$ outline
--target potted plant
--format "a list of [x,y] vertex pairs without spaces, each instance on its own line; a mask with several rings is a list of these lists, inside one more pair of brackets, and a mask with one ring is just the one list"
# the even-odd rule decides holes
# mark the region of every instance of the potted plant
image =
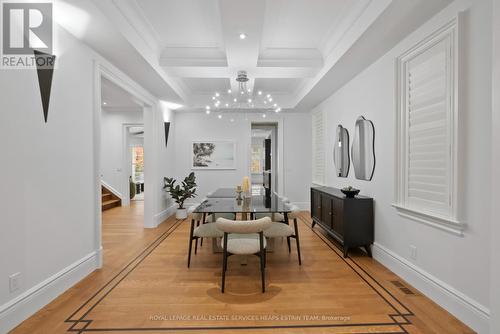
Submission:
[[176,185],[176,179],[164,177],[164,185],[163,189],[167,191],[175,202],[178,204],[178,208],[176,212],[176,219],[183,219],[187,218],[187,211],[184,207],[184,202],[188,199],[196,197],[196,178],[194,172],[192,172],[182,181],[182,185]]

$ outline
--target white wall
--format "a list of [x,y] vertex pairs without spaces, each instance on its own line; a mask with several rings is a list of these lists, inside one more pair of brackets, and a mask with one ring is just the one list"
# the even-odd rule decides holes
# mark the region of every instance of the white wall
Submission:
[[[208,193],[220,187],[234,187],[242,182],[243,176],[249,176],[251,135],[251,120],[271,122],[281,119],[283,120],[284,151],[283,153],[284,193],[290,200],[307,208],[309,204],[309,189],[311,182],[311,168],[310,164],[311,156],[311,121],[308,114],[289,113],[289,114],[270,115],[265,119],[258,116],[248,116],[247,121],[243,114],[224,115],[223,119],[219,119],[213,114],[209,115],[198,113],[177,112],[175,116],[175,147],[176,165],[175,176],[179,179],[184,178],[191,170],[191,161],[192,157],[191,146],[193,141],[202,140],[230,140],[236,142],[237,157],[235,170],[195,170],[198,186],[198,199],[203,197]],[[230,122],[232,117],[235,122]]]
[[[340,187],[348,185],[361,189],[362,193],[375,198],[375,240],[374,255],[377,259],[428,295],[475,329],[483,333],[487,333],[489,308],[490,210],[489,191],[491,187],[490,182],[491,150],[491,1],[458,0],[441,12],[314,109],[326,111],[327,152],[332,152],[336,125],[341,124],[348,129],[352,138],[356,118],[361,115],[373,121],[375,128],[376,169],[372,182],[355,180],[352,167],[348,178],[336,177],[332,156],[328,153],[326,183],[331,186]],[[460,133],[460,162],[462,191],[459,195],[462,210],[461,221],[468,225],[463,238],[401,217],[391,205],[394,200],[394,176],[395,58],[455,16],[460,10],[465,10],[463,55],[464,69],[462,83],[464,87],[464,103],[460,116],[463,123]],[[410,258],[409,245],[417,246],[418,251],[417,261]]]
[[[154,219],[159,223],[160,223],[175,211],[175,204],[172,200],[169,195],[162,190],[164,183],[163,178],[175,175],[177,157],[176,156],[176,138],[175,134],[176,124],[176,113],[171,110],[166,106],[160,102],[160,109],[162,114],[162,118],[158,123],[157,129],[159,133],[159,143],[157,143],[157,152],[159,173],[156,182],[158,191],[160,191],[161,195],[157,204],[157,213]],[[168,145],[165,147],[165,137],[164,122],[171,122],[168,137]]]
[[[145,108],[144,125],[152,131],[145,144],[146,153],[153,157],[145,181],[151,200],[145,202],[145,222],[153,228],[173,211],[166,210],[171,204],[161,190],[162,180],[160,170],[174,170],[173,142],[165,149],[163,130],[163,118],[173,118],[172,112],[164,107],[161,102],[83,43],[56,25],[54,52],[57,56],[57,65],[53,79],[48,122],[44,123],[36,70],[0,70],[0,139],[9,145],[3,152],[0,163],[0,171],[4,177],[0,193],[0,210],[2,214],[0,225],[0,311],[0,333],[7,332],[101,265],[100,220],[100,190],[97,186],[100,136],[98,114],[94,112],[94,103],[98,103],[95,64],[104,65],[108,79],[115,78],[137,93],[136,97],[145,97],[152,105]],[[20,289],[14,292],[9,292],[9,275],[21,272]]]
[[128,152],[124,152],[124,131],[123,126],[126,124],[143,124],[143,113],[138,111],[112,111],[102,110],[101,115],[101,170],[102,180],[113,189],[117,191],[119,196],[123,198],[128,196],[128,175],[131,167],[131,163],[125,165],[124,155]]
[[491,278],[490,283],[491,323],[490,333],[500,333],[500,285],[497,283],[500,282],[500,225],[498,217],[500,217],[500,191],[500,175],[498,171],[500,171],[500,0],[494,0],[493,3],[494,8],[493,13],[493,41],[494,45],[493,54],[493,82],[492,135],[492,196],[492,209],[491,232]]
[[[3,177],[0,193],[0,211],[2,215],[0,226],[0,317],[0,332],[6,331],[75,282],[82,278],[96,267],[96,254],[100,246],[95,241],[93,151],[93,63],[94,53],[63,30],[56,27],[55,52],[57,56],[57,68],[54,73],[48,123],[44,123],[36,70],[0,70],[0,137],[7,146],[3,151],[0,166]],[[18,272],[22,274],[20,290],[9,293],[9,276]],[[47,286],[48,283],[58,279],[67,280],[56,285]]]

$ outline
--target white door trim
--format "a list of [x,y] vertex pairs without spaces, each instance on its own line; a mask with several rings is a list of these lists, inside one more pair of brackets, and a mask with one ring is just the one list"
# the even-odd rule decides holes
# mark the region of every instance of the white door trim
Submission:
[[[143,104],[145,133],[144,148],[145,151],[154,152],[155,147],[155,143],[159,142],[158,135],[158,131],[155,131],[155,122],[146,121],[146,119],[156,120],[155,114],[159,112],[158,100],[143,88],[116,67],[102,59],[98,60],[94,60],[94,92],[93,125],[94,191],[95,241],[95,249],[98,250],[102,249],[102,243],[101,196],[100,158],[101,142],[101,79],[104,77],[129,93],[138,101]],[[154,181],[158,179],[157,168],[153,168],[156,161],[153,154],[145,155],[145,165],[150,166],[145,177],[144,227],[154,227],[158,226],[154,218],[155,213],[158,212],[158,204],[160,200],[158,191]],[[102,268],[102,252],[100,252],[98,258],[98,265]]]
[[[122,172],[123,170],[122,177],[122,185],[123,189],[122,194],[122,206],[130,206],[130,197],[129,176],[130,176],[128,172],[130,165],[131,158],[128,131],[130,127],[144,127],[144,123],[123,123],[122,126]],[[145,167],[146,169],[146,165],[144,163]]]
[[285,196],[284,177],[284,120],[281,118],[277,119],[270,119],[266,121],[260,120],[251,119],[248,124],[248,134],[250,139],[250,143],[247,148],[247,169],[248,167],[247,175],[251,175],[250,168],[251,161],[250,157],[251,153],[251,129],[253,124],[258,125],[277,124],[277,130],[278,152],[277,166],[278,172],[278,194]]

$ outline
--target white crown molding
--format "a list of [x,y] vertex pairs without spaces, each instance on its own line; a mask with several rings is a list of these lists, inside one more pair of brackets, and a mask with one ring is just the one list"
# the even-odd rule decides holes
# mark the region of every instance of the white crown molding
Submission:
[[370,0],[360,0],[359,4],[368,1],[365,6],[360,6],[361,12],[354,15],[347,16],[345,20],[342,24],[342,32],[340,37],[330,36],[331,41],[338,39],[338,41],[332,42],[328,42],[325,44],[335,44],[329,47],[331,51],[325,50],[327,53],[324,57],[324,66],[318,73],[315,78],[309,81],[304,87],[301,92],[297,95],[293,104],[298,105],[304,98],[335,65],[348,51],[360,37],[383,12],[387,7],[391,4],[392,0],[380,0],[376,1]]
[[142,9],[138,4],[136,0],[112,0],[115,6],[120,10],[122,14],[127,20],[131,26],[135,29],[137,33],[143,40],[154,52],[158,54],[160,50],[161,41],[161,37],[151,24],[147,19]]
[[181,98],[183,103],[186,99],[186,93],[178,86],[176,81],[168,75],[160,65],[158,51],[151,47],[147,41],[151,41],[151,37],[147,37],[147,28],[141,29],[137,26],[145,26],[137,23],[141,20],[137,15],[131,14],[131,10],[122,1],[110,0],[105,1],[101,0],[92,0],[96,7],[100,9],[103,14],[113,23],[115,27],[122,35],[137,51],[151,67],[176,94]]
[[142,112],[143,110],[143,108],[138,106],[136,107],[129,106],[125,107],[117,106],[111,106],[107,105],[109,106],[102,106],[102,108],[104,111],[113,112]]

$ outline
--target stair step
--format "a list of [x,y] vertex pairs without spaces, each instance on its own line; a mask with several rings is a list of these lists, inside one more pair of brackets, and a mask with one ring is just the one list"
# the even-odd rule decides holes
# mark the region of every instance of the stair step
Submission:
[[102,203],[102,211],[110,209],[121,205],[121,200],[119,199],[114,199],[110,200],[104,201]]
[[108,200],[111,199],[112,199],[112,194],[110,193],[102,193],[102,200],[103,202]]

